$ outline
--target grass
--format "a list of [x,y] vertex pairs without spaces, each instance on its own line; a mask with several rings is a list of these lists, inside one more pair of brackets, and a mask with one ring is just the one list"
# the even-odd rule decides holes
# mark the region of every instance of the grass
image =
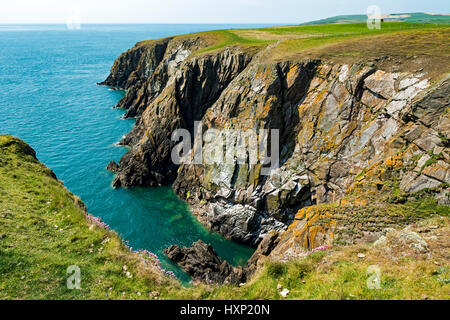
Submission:
[[[251,281],[242,287],[229,285],[198,285],[184,288],[179,282],[162,275],[154,266],[143,263],[136,255],[128,250],[117,235],[90,222],[80,200],[72,194],[56,179],[51,171],[35,159],[33,150],[23,142],[10,136],[0,136],[0,299],[156,299],[282,299],[276,286],[280,285],[291,290],[288,299],[421,299],[425,296],[431,299],[446,299],[449,295],[449,268],[445,248],[448,243],[448,207],[438,206],[432,201],[413,201],[402,206],[402,210],[428,218],[421,226],[438,225],[438,238],[443,244],[435,244],[429,256],[404,256],[369,245],[357,245],[334,248],[325,252],[316,252],[301,260],[292,260],[286,263],[268,260]],[[67,267],[77,265],[81,270],[81,290],[69,290],[66,285]],[[366,284],[368,277],[367,270],[370,265],[377,265],[381,271],[381,288],[377,290],[368,289]],[[356,255],[363,251],[367,258],[362,260]],[[130,272],[131,278],[125,273]]]
[[[31,150],[25,143],[9,136],[0,136],[0,299],[140,299],[162,284],[173,281],[164,277],[151,266],[143,265],[135,254],[130,253],[116,234],[89,223],[80,201],[55,179],[51,171],[35,159]],[[78,265],[81,270],[81,290],[69,290],[66,285],[67,277],[67,268],[72,265]],[[123,269],[124,264],[134,277],[129,279]]]
[[399,32],[410,32],[416,30],[450,30],[450,26],[435,25],[414,23],[392,22],[382,23],[382,29],[368,29],[366,23],[342,24],[290,26],[253,29],[234,29],[213,31],[184,35],[181,37],[192,36],[198,36],[205,37],[208,41],[210,45],[205,48],[199,50],[196,54],[211,52],[224,47],[237,45],[248,46],[263,46],[278,40],[285,43],[282,50],[295,51],[302,49],[316,47],[340,41],[363,36],[374,36]]
[[[390,15],[389,19],[395,19],[396,21],[416,23],[431,23],[435,24],[437,23],[450,24],[450,16],[448,15],[435,14],[419,13],[407,13],[405,14],[394,14]],[[306,23],[305,25],[318,24],[324,24],[347,23],[359,23],[367,21],[367,15],[340,15],[342,16],[337,16],[319,20]]]
[[[442,48],[448,55],[448,34],[450,30],[450,25],[446,25],[400,22],[386,22],[381,24],[381,29],[368,29],[367,23],[331,24],[286,26],[251,29],[233,29],[209,31],[181,35],[172,38],[180,40],[195,37],[200,37],[205,41],[207,45],[192,54],[195,55],[208,54],[226,47],[239,46],[245,50],[249,50],[258,51],[272,43],[279,42],[278,48],[288,57],[293,53],[298,53],[304,49],[317,48],[326,45],[362,38],[370,38],[382,35],[414,34],[421,31],[428,33],[433,31],[438,32],[443,32],[442,36],[438,39],[428,38],[428,42],[445,46]],[[148,45],[153,43],[158,40],[141,41],[138,45]],[[425,39],[418,39],[422,41]]]
[[[300,61],[306,58],[319,59],[333,63],[362,63],[371,64],[375,63],[378,67],[387,71],[400,72],[423,69],[429,76],[431,80],[436,79],[449,72],[448,67],[441,67],[450,65],[450,24],[432,24],[401,22],[383,22],[380,30],[374,29],[368,29],[366,23],[359,23],[287,26],[252,29],[233,29],[212,31],[189,34],[173,37],[180,40],[195,37],[201,37],[207,45],[192,53],[192,56],[207,55],[228,47],[238,47],[252,55],[267,48],[259,59],[261,63],[291,60]],[[145,40],[141,45],[155,42]],[[395,59],[379,59],[389,57]]]
[[[238,45],[248,48],[251,47],[260,47],[268,44],[272,41],[262,40],[254,38],[243,37],[239,35],[231,30],[221,30],[217,31],[213,31],[207,32],[208,36],[213,38],[214,43],[209,46],[199,50],[194,54],[199,55],[206,53],[210,53],[223,48]],[[201,33],[197,35],[204,36]]]

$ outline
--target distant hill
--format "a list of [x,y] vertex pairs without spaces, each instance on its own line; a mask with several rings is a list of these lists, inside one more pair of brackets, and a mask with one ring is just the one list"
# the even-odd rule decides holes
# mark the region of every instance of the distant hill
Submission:
[[[400,13],[396,14],[385,14],[381,17],[387,22],[401,22],[422,23],[445,24],[450,24],[450,14],[444,14],[422,13]],[[329,24],[346,23],[359,23],[367,21],[367,15],[341,15],[337,16],[305,23],[303,24],[308,25]]]

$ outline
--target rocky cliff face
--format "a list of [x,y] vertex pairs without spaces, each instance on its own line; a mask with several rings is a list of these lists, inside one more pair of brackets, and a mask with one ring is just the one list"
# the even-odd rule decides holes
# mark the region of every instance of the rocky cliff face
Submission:
[[[402,191],[412,193],[427,189],[436,189],[435,195],[441,203],[449,203],[448,184],[450,177],[449,135],[450,123],[448,109],[450,101],[449,77],[431,82],[425,73],[393,73],[362,64],[334,65],[318,60],[267,62],[262,58],[264,51],[254,54],[237,47],[221,49],[209,54],[197,55],[195,51],[208,45],[200,38],[168,39],[140,44],[120,57],[115,63],[110,76],[103,84],[122,88],[128,91],[118,106],[127,109],[127,116],[137,116],[136,127],[123,139],[122,144],[130,146],[130,150],[120,161],[114,186],[154,186],[173,183],[173,188],[180,197],[187,200],[200,220],[214,230],[235,241],[256,245],[271,231],[284,231],[296,220],[306,221],[297,214],[302,208],[339,199],[358,187],[362,179],[376,191],[391,177],[385,172],[396,169],[395,179]],[[267,175],[263,175],[264,163],[251,164],[248,155],[243,164],[235,158],[225,164],[189,164],[175,165],[171,160],[171,151],[175,144],[170,138],[174,130],[183,128],[194,134],[194,121],[200,121],[201,129],[253,130],[258,133],[265,129],[279,129],[280,153],[280,167]],[[218,148],[204,146],[207,154]],[[377,173],[369,177],[368,171]]]
[[113,186],[154,186],[171,183],[175,180],[177,168],[170,159],[171,151],[175,144],[170,140],[174,130],[184,128],[192,131],[194,121],[202,119],[205,112],[216,100],[232,79],[244,69],[252,58],[238,50],[224,50],[216,55],[187,59],[192,52],[204,45],[200,38],[171,41],[167,39],[147,45],[139,45],[120,57],[113,67],[110,77],[102,84],[119,87],[128,90],[126,95],[117,106],[128,110],[126,116],[138,116],[135,128],[120,142],[133,148],[120,161],[119,172]]

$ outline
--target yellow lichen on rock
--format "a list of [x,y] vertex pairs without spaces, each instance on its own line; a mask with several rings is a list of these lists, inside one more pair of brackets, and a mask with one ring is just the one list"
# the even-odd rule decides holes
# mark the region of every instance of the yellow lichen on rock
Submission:
[[336,224],[336,221],[333,214],[328,210],[319,206],[311,206],[309,207],[303,208],[298,211],[295,217],[295,221],[290,225],[287,232],[283,236],[283,238],[291,242],[290,246],[298,245],[305,249],[310,250],[325,244],[332,245],[334,234],[333,230]]
[[386,159],[385,161],[385,165],[389,167],[396,168],[401,168],[403,165],[403,157],[402,153],[397,153],[397,154],[393,156]]

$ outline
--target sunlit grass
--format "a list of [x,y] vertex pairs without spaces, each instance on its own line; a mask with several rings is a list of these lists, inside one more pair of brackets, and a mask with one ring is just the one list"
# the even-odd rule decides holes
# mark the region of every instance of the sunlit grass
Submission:
[[[9,136],[0,136],[0,299],[130,299],[147,298],[148,293],[164,282],[173,281],[164,278],[151,267],[143,266],[134,254],[130,253],[116,234],[88,223],[80,201],[67,190],[60,182],[53,178],[51,171],[34,159],[27,145]],[[78,265],[81,270],[81,290],[68,290],[66,283],[68,276],[66,272],[70,265]],[[129,279],[123,269],[125,264],[134,277]]]

